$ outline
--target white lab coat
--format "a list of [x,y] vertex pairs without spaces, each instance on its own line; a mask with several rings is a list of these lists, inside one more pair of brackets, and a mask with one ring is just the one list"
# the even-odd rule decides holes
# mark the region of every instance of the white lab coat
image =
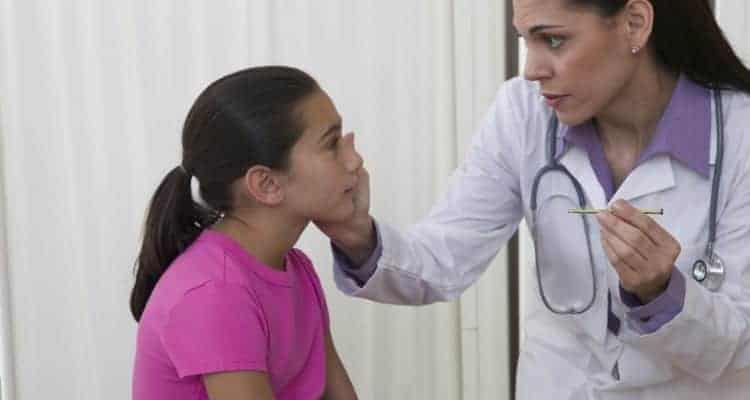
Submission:
[[[612,197],[625,199],[640,208],[665,208],[665,214],[657,221],[681,242],[682,250],[676,263],[687,283],[684,307],[676,317],[652,334],[640,334],[627,318],[618,288],[618,279],[601,246],[597,224],[592,227],[592,242],[599,291],[594,307],[580,316],[555,316],[542,304],[535,282],[524,291],[531,293],[529,309],[524,316],[524,343],[519,355],[517,399],[525,400],[548,399],[639,399],[648,400],[683,399],[750,399],[750,125],[750,96],[735,92],[724,92],[725,140],[723,171],[718,199],[718,221],[715,250],[726,266],[726,281],[718,292],[709,292],[690,278],[691,264],[705,252],[711,182],[664,154],[653,158],[634,169]],[[338,287],[345,293],[381,302],[416,305],[456,299],[464,290],[475,282],[516,229],[522,217],[529,221],[531,184],[537,171],[545,164],[545,134],[551,110],[544,104],[536,85],[518,78],[504,83],[475,138],[465,162],[456,170],[451,187],[426,218],[407,232],[400,232],[379,221],[378,228],[384,249],[375,273],[362,289],[339,269],[334,272]],[[605,196],[585,151],[572,145],[559,159],[581,183],[590,207],[606,208]],[[607,289],[612,293],[613,309],[623,323],[618,337],[607,330]],[[560,243],[566,244],[563,225],[538,226],[539,231],[559,235]],[[554,181],[546,181],[541,196],[555,196]],[[712,113],[711,164],[715,161],[715,125]],[[561,257],[576,257],[576,251],[560,252]],[[617,362],[619,379],[611,372]],[[523,265],[532,272],[535,264]],[[586,255],[581,267],[588,267]],[[562,141],[560,126],[558,143]]]

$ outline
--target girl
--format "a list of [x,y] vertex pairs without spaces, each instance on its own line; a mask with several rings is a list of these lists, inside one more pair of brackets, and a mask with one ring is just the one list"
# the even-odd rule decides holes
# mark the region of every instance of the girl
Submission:
[[354,148],[352,132],[342,137],[340,116],[328,96],[309,75],[294,68],[272,66],[246,69],[221,78],[202,92],[187,116],[182,132],[183,162],[167,174],[151,200],[130,303],[132,315],[139,322],[133,382],[134,400],[201,399],[356,399],[356,394],[333,345],[329,329],[329,320],[322,288],[308,257],[293,246],[309,222],[334,223],[351,217],[354,211],[353,187],[358,183],[362,160]]

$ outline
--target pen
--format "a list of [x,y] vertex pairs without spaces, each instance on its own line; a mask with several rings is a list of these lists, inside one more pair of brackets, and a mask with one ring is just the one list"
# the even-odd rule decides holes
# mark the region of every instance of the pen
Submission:
[[[574,209],[570,209],[568,213],[581,214],[596,214],[601,212],[610,211],[607,209],[594,209],[576,208]],[[663,207],[660,209],[640,209],[639,211],[644,214],[649,215],[663,215],[664,213]]]

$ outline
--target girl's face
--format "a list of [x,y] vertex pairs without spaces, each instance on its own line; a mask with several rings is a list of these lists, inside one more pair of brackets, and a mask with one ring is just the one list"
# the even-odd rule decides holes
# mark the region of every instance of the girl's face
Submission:
[[353,134],[342,135],[342,121],[333,103],[326,93],[320,90],[301,101],[297,108],[302,124],[306,128],[291,150],[289,169],[286,173],[284,200],[292,212],[306,219],[324,222],[340,221],[352,217],[354,210],[353,192],[357,182],[357,172],[362,164],[362,159],[354,147]]
[[513,24],[525,41],[528,52],[524,73],[526,80],[539,82],[541,93],[548,105],[554,109],[560,122],[570,125],[577,125],[595,116],[613,102],[617,95],[622,92],[635,70],[627,21],[624,15],[616,15],[610,18],[603,17],[592,8],[570,7],[567,0],[513,0],[514,15]]

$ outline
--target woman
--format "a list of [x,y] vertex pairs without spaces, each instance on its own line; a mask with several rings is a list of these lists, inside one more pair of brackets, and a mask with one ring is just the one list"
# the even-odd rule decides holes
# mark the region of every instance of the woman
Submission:
[[[750,140],[745,127],[750,126],[750,72],[739,60],[720,31],[706,0],[513,0],[514,24],[529,50],[523,78],[503,84],[447,194],[423,221],[404,234],[370,217],[367,179],[360,179],[355,217],[345,223],[318,224],[334,241],[338,287],[352,295],[389,303],[422,304],[455,299],[475,281],[524,217],[534,235],[539,277],[524,321],[524,342],[519,359],[517,399],[741,399],[750,393],[750,223]],[[567,211],[585,206],[596,216],[578,216]],[[709,266],[724,265],[723,271],[695,268],[697,259]]]

